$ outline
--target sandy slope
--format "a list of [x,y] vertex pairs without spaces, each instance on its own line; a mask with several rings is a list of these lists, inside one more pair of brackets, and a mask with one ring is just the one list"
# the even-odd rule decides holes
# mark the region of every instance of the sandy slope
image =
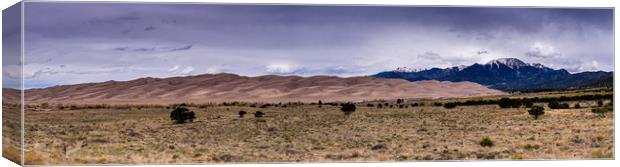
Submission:
[[99,83],[92,83],[58,86],[39,89],[30,89],[26,91],[26,100],[33,102],[73,102],[96,103],[166,103],[187,101],[192,102],[250,101],[265,101],[269,102],[286,101],[301,101],[314,102],[319,100],[328,101],[356,101],[378,99],[413,98],[448,98],[495,95],[504,93],[470,82],[453,82],[423,81],[411,82],[399,79],[384,79],[368,77],[356,77],[344,78],[329,76],[300,77],[296,76],[277,76],[271,75],[255,77],[248,77],[231,74],[206,74],[194,76],[165,78],[143,78],[127,81],[110,81]]

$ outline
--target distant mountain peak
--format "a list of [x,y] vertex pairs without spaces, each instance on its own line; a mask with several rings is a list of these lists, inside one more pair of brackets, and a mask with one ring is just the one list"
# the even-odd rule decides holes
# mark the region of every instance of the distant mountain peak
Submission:
[[397,67],[396,70],[393,71],[397,72],[414,72],[417,70],[407,67]]
[[498,58],[500,59],[495,59],[490,61],[487,63],[486,64],[490,65],[494,65],[498,66],[501,64],[502,64],[514,69],[526,66],[530,66],[530,65],[516,58]]
[[[381,78],[394,78],[405,79],[411,81],[429,80],[450,81],[456,82],[461,81],[469,81],[488,86],[492,88],[508,91],[517,90],[557,89],[587,87],[599,85],[610,85],[608,77],[613,77],[613,73],[609,72],[585,72],[572,74],[564,69],[553,69],[545,66],[539,63],[527,63],[515,58],[502,58],[492,60],[484,64],[480,64],[476,63],[469,66],[456,66],[448,68],[433,68],[425,70],[409,71],[389,71],[381,72],[371,76]],[[600,80],[602,84],[591,84],[591,82],[596,80]]]
[[539,63],[532,63],[531,66],[533,66],[537,68],[547,68],[547,67]]

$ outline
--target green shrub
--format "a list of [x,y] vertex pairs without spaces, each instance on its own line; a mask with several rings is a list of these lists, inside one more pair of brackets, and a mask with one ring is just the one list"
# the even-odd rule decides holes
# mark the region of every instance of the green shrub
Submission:
[[526,150],[531,151],[535,149],[539,149],[539,147],[541,146],[537,145],[526,144],[523,148]]
[[539,149],[540,147],[541,146],[537,145],[526,144],[523,148],[526,150],[531,151],[535,149]]
[[490,138],[489,137],[485,137],[480,141],[480,145],[483,147],[490,147],[494,146],[494,144]]
[[523,154],[521,153],[517,153],[512,156],[511,157],[512,160],[520,160],[524,159],[523,156]]
[[601,115],[605,113],[606,111],[606,110],[600,107],[598,108],[594,108],[590,111],[593,113]]
[[539,116],[544,114],[544,107],[540,106],[532,106],[532,107],[529,111],[528,109],[528,114],[533,116],[535,120],[536,119],[539,117]]
[[604,107],[593,108],[591,111],[596,114],[600,116],[605,116],[603,115],[607,112],[613,112],[613,103],[608,103],[603,106]]

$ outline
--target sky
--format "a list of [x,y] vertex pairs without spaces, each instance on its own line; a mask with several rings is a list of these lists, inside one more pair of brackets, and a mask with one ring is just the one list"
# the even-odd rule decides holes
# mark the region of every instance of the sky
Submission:
[[517,58],[529,63],[539,63],[552,68],[563,68],[573,73],[587,71],[613,71],[613,9],[511,8],[431,7],[396,6],[317,6],[261,5],[185,4],[105,3],[55,3],[27,2],[25,6],[25,53],[24,75],[27,88],[115,80],[128,80],[144,77],[164,77],[194,75],[209,73],[232,73],[248,76],[271,75],[289,75],[310,76],[314,75],[363,76],[403,67],[415,69],[440,68],[486,62],[499,58]]

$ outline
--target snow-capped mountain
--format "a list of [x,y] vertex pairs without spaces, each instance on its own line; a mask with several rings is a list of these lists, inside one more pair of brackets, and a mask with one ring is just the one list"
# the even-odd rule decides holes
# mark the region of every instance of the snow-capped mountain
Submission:
[[395,71],[402,72],[416,72],[415,69],[414,69],[407,67],[397,67]]
[[509,67],[513,69],[516,69],[521,67],[530,66],[530,65],[518,59],[514,58],[499,58],[501,59],[496,59],[492,60],[485,64],[500,68],[499,67],[502,65],[508,66]]
[[469,66],[457,66],[443,69],[439,68],[417,71],[389,71],[383,72],[373,75],[373,77],[386,78],[399,78],[411,81],[428,80],[451,81],[457,82],[460,81],[469,81],[488,86],[492,88],[506,91],[523,90],[554,89],[561,89],[583,87],[591,86],[590,82],[599,81],[605,78],[613,77],[613,73],[600,71],[596,72],[587,72],[572,74],[563,69],[554,70],[538,63],[527,63],[515,58],[502,58],[489,61],[488,63],[482,64],[477,63]]

